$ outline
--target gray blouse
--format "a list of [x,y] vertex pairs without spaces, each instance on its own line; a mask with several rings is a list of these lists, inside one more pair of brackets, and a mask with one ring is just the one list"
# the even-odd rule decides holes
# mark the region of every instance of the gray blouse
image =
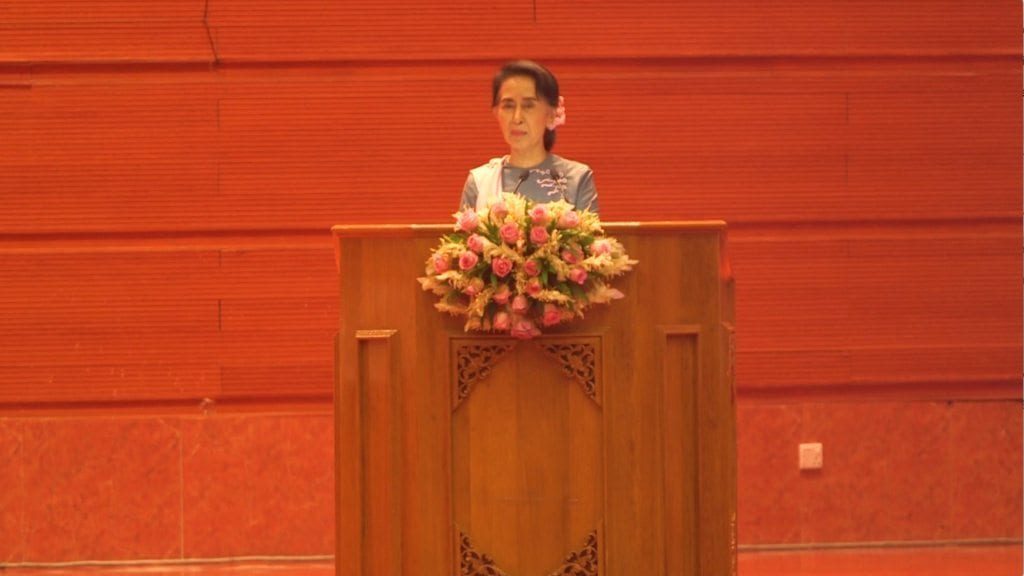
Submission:
[[[526,168],[505,164],[502,169],[502,177],[503,191],[515,191],[535,202],[545,203],[564,199],[578,210],[598,211],[597,193],[593,180],[592,170],[585,164],[566,159],[549,153],[543,162],[535,166]],[[467,206],[475,206],[478,194],[475,178],[470,173],[465,184],[460,203],[460,209]]]

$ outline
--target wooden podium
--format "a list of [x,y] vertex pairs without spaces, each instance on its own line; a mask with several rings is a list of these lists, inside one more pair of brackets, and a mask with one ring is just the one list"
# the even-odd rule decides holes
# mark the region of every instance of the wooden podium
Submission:
[[735,574],[736,502],[733,287],[725,252],[725,226],[723,222],[604,224],[606,232],[620,240],[639,265],[614,283],[627,297],[589,310],[586,318],[545,331],[545,335],[529,341],[462,331],[462,320],[434,310],[435,295],[422,291],[416,278],[423,275],[427,256],[450,226],[335,226],[340,276],[340,328],[336,345],[336,559],[338,576],[572,575],[671,576]]

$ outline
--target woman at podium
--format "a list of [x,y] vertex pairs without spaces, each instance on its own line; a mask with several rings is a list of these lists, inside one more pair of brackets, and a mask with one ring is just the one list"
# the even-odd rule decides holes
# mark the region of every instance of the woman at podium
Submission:
[[598,211],[597,193],[591,169],[586,165],[550,153],[556,138],[556,129],[565,122],[565,100],[559,93],[558,82],[551,72],[536,62],[521,60],[505,64],[494,77],[492,84],[492,110],[509,150],[508,154],[471,170],[464,187],[459,208],[471,207],[482,211],[500,192],[516,192],[540,204],[564,199],[578,210]]

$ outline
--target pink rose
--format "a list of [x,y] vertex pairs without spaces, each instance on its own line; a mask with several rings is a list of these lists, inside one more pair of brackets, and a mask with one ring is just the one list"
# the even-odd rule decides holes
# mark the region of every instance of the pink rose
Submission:
[[532,276],[536,276],[540,274],[540,269],[539,265],[537,261],[532,259],[526,261],[523,266],[523,268],[527,275]]
[[544,304],[542,322],[544,326],[552,326],[558,324],[562,319],[562,312],[556,305],[549,303]]
[[515,296],[512,301],[511,307],[512,311],[518,314],[522,314],[526,312],[529,308],[529,303],[526,297],[520,294]]
[[466,295],[472,298],[478,295],[482,291],[484,287],[484,281],[480,278],[475,278],[461,291]]
[[448,259],[445,255],[441,254],[435,254],[432,259],[432,263],[434,270],[436,274],[441,274],[449,270],[450,264]]
[[576,255],[570,250],[566,249],[561,252],[561,257],[566,263],[573,264],[577,263],[578,260]]
[[580,221],[577,213],[573,210],[568,210],[560,215],[557,225],[558,227],[564,229],[569,229],[577,227]]
[[540,204],[535,206],[528,212],[532,222],[537,225],[546,225],[550,220],[550,214],[547,207],[544,205]]
[[479,218],[474,209],[469,208],[464,211],[459,213],[457,216],[457,228],[465,232],[472,232],[477,229],[479,222]]
[[478,263],[479,257],[471,251],[462,251],[459,260],[459,267],[463,270],[470,270]]
[[525,319],[518,319],[513,324],[510,331],[512,336],[521,339],[530,339],[540,334],[540,332],[533,323],[532,321]]
[[512,245],[516,244],[520,237],[520,231],[517,224],[510,222],[502,225],[499,232],[500,236],[505,243]]
[[502,305],[506,305],[511,297],[511,291],[508,285],[502,283],[495,291],[492,298],[497,304]]
[[467,238],[466,244],[469,249],[478,254],[481,254],[483,251],[485,246],[485,242],[483,237],[477,234],[473,234]]
[[530,236],[530,240],[535,244],[541,244],[545,242],[549,239],[549,235],[545,227],[540,225],[531,227]]
[[587,277],[587,273],[584,269],[577,267],[573,267],[570,271],[568,275],[569,279],[574,282],[581,285],[586,281]]
[[532,278],[527,282],[526,289],[527,294],[533,297],[536,297],[542,292],[543,288],[538,278]]
[[591,254],[595,255],[599,255],[608,254],[611,252],[611,244],[605,239],[600,239],[593,242],[590,247]]
[[491,267],[494,274],[500,278],[504,278],[512,271],[513,263],[509,259],[502,257],[495,257],[492,261]]
[[490,206],[490,214],[492,221],[496,221],[503,220],[508,214],[508,210],[503,200],[499,200]]
[[501,311],[494,315],[492,326],[495,331],[508,331],[511,326],[511,316],[507,312]]

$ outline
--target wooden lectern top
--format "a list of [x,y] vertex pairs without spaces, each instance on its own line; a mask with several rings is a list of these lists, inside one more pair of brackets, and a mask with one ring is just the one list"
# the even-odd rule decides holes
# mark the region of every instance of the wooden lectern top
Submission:
[[[602,222],[602,228],[610,235],[616,236],[625,231],[636,233],[689,233],[715,231],[725,232],[727,226],[724,221],[710,220],[706,221],[668,221],[646,222]],[[452,231],[453,224],[372,224],[358,225],[336,225],[331,228],[334,237],[362,237],[406,235],[410,236],[439,235]]]

